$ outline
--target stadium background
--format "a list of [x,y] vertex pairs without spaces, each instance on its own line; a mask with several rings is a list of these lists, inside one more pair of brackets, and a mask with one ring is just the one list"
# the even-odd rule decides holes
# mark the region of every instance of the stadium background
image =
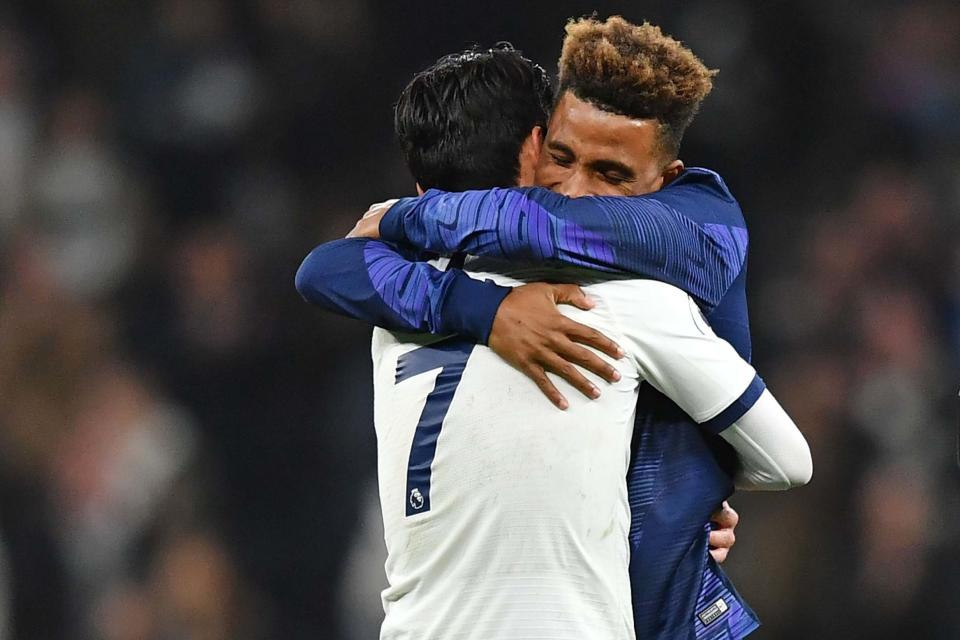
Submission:
[[413,190],[391,135],[391,104],[412,73],[444,54],[474,42],[511,41],[553,72],[565,18],[594,10],[662,24],[722,73],[684,145],[685,160],[720,171],[740,199],[751,227],[751,307],[758,367],[811,441],[817,470],[811,486],[783,495],[737,495],[732,502],[743,517],[728,571],[765,621],[760,638],[960,638],[960,509],[952,427],[960,333],[960,5],[954,2],[770,1],[441,3],[358,0],[162,0],[157,2],[10,0],[0,5],[0,608],[4,639],[370,639],[379,609],[374,464],[368,328],[312,310],[295,295],[293,273],[312,245],[343,235],[369,203]]

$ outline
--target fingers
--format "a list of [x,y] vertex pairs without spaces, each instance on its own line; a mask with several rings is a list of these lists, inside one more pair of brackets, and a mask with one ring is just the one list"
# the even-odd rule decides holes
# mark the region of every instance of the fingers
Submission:
[[400,199],[390,199],[382,202],[371,204],[368,209],[361,218],[368,218],[377,215],[383,215]]
[[361,237],[375,239],[379,238],[379,220],[365,218],[360,220],[346,237],[349,238],[354,238]]
[[709,537],[709,544],[712,550],[724,550],[724,558],[727,552],[732,548],[736,541],[736,536],[732,529],[719,529],[710,532]]
[[711,523],[717,528],[709,533],[709,539],[710,553],[716,562],[721,563],[725,561],[731,548],[736,544],[736,536],[734,530],[739,521],[739,515],[725,500],[721,507],[711,515]]
[[728,529],[732,530],[738,525],[739,519],[739,514],[731,507],[727,501],[724,501],[721,507],[711,515],[711,522],[715,524],[718,529]]
[[572,364],[561,357],[551,354],[544,366],[546,370],[559,376],[562,378],[588,398],[595,399],[600,396],[600,390],[591,382]]
[[619,345],[609,338],[593,328],[565,318],[563,328],[564,333],[576,342],[589,346],[608,355],[609,356],[618,359],[622,358],[625,354]]
[[570,406],[566,399],[549,379],[543,368],[537,367],[531,367],[523,371],[533,380],[544,395],[559,409],[565,410]]
[[383,217],[398,200],[392,199],[384,202],[372,204],[357,223],[351,231],[347,234],[346,238],[353,238],[362,237],[374,239],[379,239],[379,223]]
[[578,285],[570,284],[557,284],[551,286],[553,293],[555,304],[566,304],[574,306],[583,310],[589,310],[595,307],[595,302],[586,295]]
[[718,564],[722,564],[727,558],[729,550],[725,548],[718,548],[716,549],[711,549],[710,554],[713,558]]
[[620,381],[621,375],[614,366],[610,364],[591,351],[572,342],[568,343],[557,348],[557,353],[562,359],[572,363],[578,365],[611,383]]
[[505,360],[532,379],[553,404],[562,409],[568,408],[569,404],[548,377],[548,372],[559,376],[588,398],[595,399],[600,396],[600,389],[586,377],[585,372],[589,371],[610,384],[621,379],[620,373],[599,354],[585,347],[591,347],[614,358],[624,356],[618,345],[595,330],[566,318],[556,307],[557,303],[571,304],[587,311],[595,305],[577,285],[532,283],[517,288],[505,299],[497,313],[489,340],[489,346]]

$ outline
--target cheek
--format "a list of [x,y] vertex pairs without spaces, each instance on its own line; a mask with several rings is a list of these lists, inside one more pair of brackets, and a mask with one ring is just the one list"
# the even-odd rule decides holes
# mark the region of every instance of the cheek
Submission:
[[625,189],[625,195],[644,195],[658,191],[662,186],[662,181],[657,180],[647,183],[638,182],[628,186]]
[[625,185],[613,185],[599,178],[597,178],[590,181],[589,186],[589,190],[590,194],[600,196],[616,196],[633,195],[629,187]]
[[657,191],[664,186],[662,174],[656,166],[651,166],[646,171],[638,173],[639,177],[637,181],[631,187],[632,195],[642,195]]

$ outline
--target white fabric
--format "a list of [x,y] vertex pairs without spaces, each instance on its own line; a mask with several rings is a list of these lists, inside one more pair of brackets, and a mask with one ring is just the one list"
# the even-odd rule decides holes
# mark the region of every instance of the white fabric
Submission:
[[807,442],[792,420],[769,391],[765,390],[755,404],[738,421],[720,434],[737,451],[740,467],[734,483],[738,489],[776,491],[801,486],[809,482],[813,472],[811,453]]
[[[600,400],[590,401],[560,379],[552,378],[571,403],[567,412],[555,409],[532,382],[482,345],[473,349],[439,436],[432,468],[431,510],[405,517],[407,468],[414,431],[440,369],[394,383],[398,356],[439,339],[375,329],[373,345],[379,484],[388,553],[386,568],[389,586],[382,594],[386,616],[381,639],[528,638],[559,640],[626,640],[634,638],[628,566],[629,507],[625,482],[639,384],[647,379],[700,421],[712,418],[742,394],[754,377],[754,370],[706,326],[688,295],[670,285],[650,280],[612,280],[583,287],[598,305],[588,313],[564,305],[563,313],[610,336],[630,355],[615,363],[623,378],[612,386],[586,373],[602,391]],[[514,286],[522,281],[495,274],[472,274]],[[542,279],[543,274],[530,270],[529,279]]]

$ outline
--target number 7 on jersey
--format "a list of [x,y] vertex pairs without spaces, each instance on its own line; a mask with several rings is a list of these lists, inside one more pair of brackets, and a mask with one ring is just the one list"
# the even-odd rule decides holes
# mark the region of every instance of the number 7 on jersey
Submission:
[[475,345],[464,340],[451,338],[438,343],[415,349],[398,357],[395,384],[399,383],[409,378],[440,368],[440,372],[436,379],[434,388],[428,395],[413,436],[407,471],[406,504],[406,517],[430,511],[431,469],[441,428],[463,374],[466,363]]

